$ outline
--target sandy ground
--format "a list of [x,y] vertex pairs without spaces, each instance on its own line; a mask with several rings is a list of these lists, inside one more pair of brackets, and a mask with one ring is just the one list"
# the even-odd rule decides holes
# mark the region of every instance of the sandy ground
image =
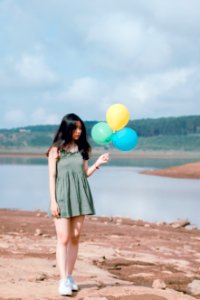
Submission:
[[[113,218],[92,216],[86,218],[81,237],[79,255],[75,269],[74,276],[80,287],[79,293],[73,293],[72,299],[97,300],[185,300],[200,299],[196,296],[189,295],[187,285],[195,279],[200,279],[200,229],[189,227],[180,227],[170,224],[161,223],[157,224],[117,217]],[[53,222],[42,212],[32,212],[8,210],[0,210],[0,299],[36,299],[40,300],[47,299],[67,299],[57,295],[58,270],[56,266],[55,255],[56,238]],[[166,288],[153,288],[152,285],[155,279],[164,280]]]
[[179,178],[198,179],[200,179],[200,162],[196,162],[194,163],[190,163],[179,166],[176,166],[164,169],[158,170],[147,171],[143,172],[144,174],[155,175],[170,177]]

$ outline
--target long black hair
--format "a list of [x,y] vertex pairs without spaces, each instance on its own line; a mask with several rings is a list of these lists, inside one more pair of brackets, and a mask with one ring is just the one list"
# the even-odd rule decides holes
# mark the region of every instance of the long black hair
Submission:
[[84,160],[88,160],[91,149],[91,147],[89,143],[88,142],[86,128],[83,121],[82,121],[80,117],[73,113],[71,113],[64,116],[61,122],[53,140],[53,142],[49,149],[47,153],[47,157],[49,153],[49,152],[52,147],[57,147],[58,151],[64,148],[70,143],[72,142],[72,135],[73,131],[77,128],[77,121],[80,121],[81,125],[81,134],[78,140],[74,141],[77,145],[80,152]]

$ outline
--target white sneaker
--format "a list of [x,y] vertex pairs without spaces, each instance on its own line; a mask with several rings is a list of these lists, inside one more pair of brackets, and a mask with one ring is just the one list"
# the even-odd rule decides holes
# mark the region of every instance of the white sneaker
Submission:
[[59,294],[64,296],[68,296],[72,295],[72,290],[70,285],[65,279],[61,279],[59,282],[59,286],[58,290]]
[[71,275],[68,275],[66,279],[66,281],[70,286],[72,291],[78,291],[78,287],[77,283],[76,283]]

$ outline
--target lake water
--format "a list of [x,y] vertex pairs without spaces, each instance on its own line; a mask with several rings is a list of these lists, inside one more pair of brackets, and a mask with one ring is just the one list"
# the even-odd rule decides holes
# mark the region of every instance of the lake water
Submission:
[[[161,161],[157,160],[153,161],[148,160],[144,163],[144,160],[139,161],[128,160],[124,161],[120,160],[112,161],[112,164],[103,167],[90,177],[89,181],[94,198],[97,215],[116,216],[123,216],[135,219],[142,219],[146,221],[163,221],[170,222],[180,218],[187,218],[195,225],[200,227],[200,219],[199,215],[200,207],[200,184],[199,180],[183,179],[175,179],[141,174],[142,171],[151,168],[165,167],[171,165],[178,164],[174,161],[169,160]],[[48,178],[48,172],[46,160],[22,161],[13,161],[1,161],[0,170],[0,208],[13,208],[27,210],[40,210],[47,211],[49,203]],[[184,163],[179,161],[178,163]]]

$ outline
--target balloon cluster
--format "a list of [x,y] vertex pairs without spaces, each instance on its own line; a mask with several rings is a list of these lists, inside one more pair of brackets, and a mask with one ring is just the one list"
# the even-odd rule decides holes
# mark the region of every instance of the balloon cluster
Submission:
[[114,104],[108,108],[106,114],[106,118],[107,122],[100,122],[94,125],[91,132],[93,140],[100,145],[104,145],[109,144],[111,141],[116,149],[123,151],[128,151],[133,149],[137,145],[138,141],[138,136],[136,132],[131,128],[125,127],[129,120],[130,114],[127,108],[122,104]]

